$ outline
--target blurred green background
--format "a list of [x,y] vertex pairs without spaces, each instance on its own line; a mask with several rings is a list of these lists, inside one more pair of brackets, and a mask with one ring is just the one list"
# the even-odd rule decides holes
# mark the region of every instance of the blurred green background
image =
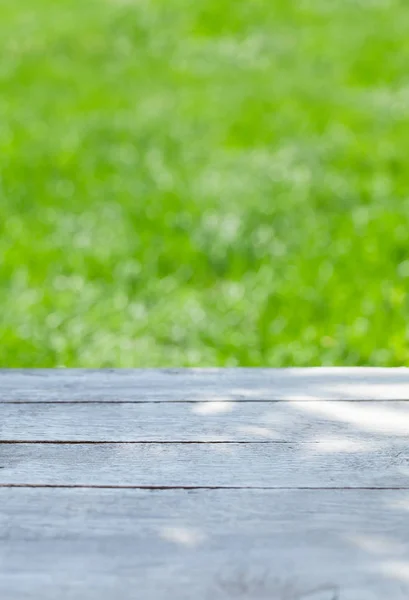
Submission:
[[409,364],[409,35],[409,2],[403,0],[47,0],[1,0],[0,17],[0,366],[20,367],[77,366],[83,367],[180,366],[394,365]]

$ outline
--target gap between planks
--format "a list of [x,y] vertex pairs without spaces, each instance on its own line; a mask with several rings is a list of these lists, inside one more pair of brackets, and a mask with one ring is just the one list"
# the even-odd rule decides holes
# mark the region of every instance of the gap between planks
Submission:
[[251,404],[278,404],[282,403],[289,404],[296,402],[301,402],[305,403],[314,402],[324,403],[343,402],[360,403],[409,402],[409,398],[354,398],[325,398],[313,397],[301,400],[296,397],[264,399],[250,399],[232,396],[220,398],[203,398],[196,400],[135,400],[74,400],[57,399],[49,400],[7,400],[0,398],[0,404],[23,405],[104,405],[116,404],[135,405],[141,404],[144,405],[181,405],[185,404],[190,405],[197,405],[203,403],[228,403]]
[[[91,440],[26,440],[22,439],[16,440],[6,440],[0,440],[0,445],[25,444],[30,444],[34,445],[41,444],[68,445],[139,445],[143,444],[164,445],[170,445],[174,444],[181,445],[204,445],[208,444],[215,445],[227,445],[231,444],[238,445],[283,444],[294,444],[294,441],[276,440],[261,440],[257,441],[235,440],[206,440],[173,440],[169,441],[148,439],[144,440]],[[320,444],[320,441],[303,441],[302,444]]]
[[285,491],[290,492],[295,491],[315,491],[320,492],[327,491],[352,492],[356,491],[375,492],[381,493],[387,491],[409,491],[409,486],[373,487],[351,486],[345,486],[341,487],[337,486],[330,487],[316,486],[274,486],[269,487],[257,486],[213,486],[209,485],[201,486],[175,485],[171,486],[149,485],[104,485],[68,484],[33,484],[29,483],[9,484],[4,484],[0,483],[0,489],[12,488],[45,489],[56,489],[113,490],[124,490],[161,491],[184,490],[188,491],[201,490],[234,490],[276,492]]

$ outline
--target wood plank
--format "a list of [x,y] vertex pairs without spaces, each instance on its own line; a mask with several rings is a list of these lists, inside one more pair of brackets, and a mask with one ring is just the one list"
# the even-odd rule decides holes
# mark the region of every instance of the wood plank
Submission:
[[404,401],[366,402],[354,403],[342,401],[322,402],[288,402],[284,403],[218,402],[189,403],[101,404],[0,404],[0,441],[204,441],[262,441],[269,440],[295,442],[337,441],[341,444],[347,442],[379,441],[383,443],[386,437],[409,439],[409,403]]
[[86,444],[25,443],[17,444],[0,444],[0,484],[59,485],[194,487],[329,488],[357,487],[368,488],[409,488],[409,451],[406,441],[388,441],[383,444],[368,442],[327,442],[312,444],[255,443],[184,444],[174,443],[107,444],[94,443]]
[[145,600],[191,599],[234,600],[405,600],[409,597],[409,531],[408,527],[409,493],[400,491],[293,491],[215,490],[199,491],[171,490],[167,491],[64,489],[0,489],[0,598],[17,600],[78,600],[111,600],[114,596],[126,600],[141,598]]
[[223,400],[227,399],[240,400],[343,400],[409,400],[409,369],[402,368],[390,369],[366,368],[295,368],[291,369],[155,369],[115,370],[0,370],[0,402],[52,402],[56,401],[75,402],[142,402]]

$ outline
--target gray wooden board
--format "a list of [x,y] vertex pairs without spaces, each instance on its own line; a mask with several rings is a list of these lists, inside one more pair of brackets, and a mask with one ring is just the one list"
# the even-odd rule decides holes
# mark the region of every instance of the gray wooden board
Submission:
[[5,600],[110,600],[117,598],[124,600],[230,600],[407,600],[409,596],[409,538],[408,531],[409,491],[374,490],[267,491],[245,490],[169,490],[165,491],[76,489],[18,489],[2,488],[0,492],[0,597]]
[[184,369],[180,370],[0,370],[0,599],[27,600],[111,600],[113,596],[126,600],[250,599],[289,600],[407,600],[409,596],[409,451],[407,443],[409,421],[409,369]]
[[251,442],[270,440],[293,442],[304,442],[328,441],[340,443],[374,441],[385,442],[386,437],[409,439],[409,403],[404,401],[366,402],[355,403],[333,401],[269,403],[231,402],[118,404],[114,403],[88,404],[0,404],[0,440],[32,441],[253,441]]
[[95,401],[99,402],[114,401],[126,402],[145,401],[194,401],[227,399],[276,400],[342,399],[349,400],[371,399],[376,400],[409,400],[409,369],[347,368],[323,368],[311,369],[295,368],[291,369],[206,369],[154,370],[150,369],[120,370],[0,370],[0,402],[48,402],[53,401],[78,402]]
[[301,443],[287,444],[277,443],[251,444],[247,443],[189,444],[174,443],[102,444],[0,443],[0,484],[125,486],[242,487],[288,488],[307,487],[409,487],[409,449],[406,441],[388,441],[383,444],[367,442],[342,444],[327,442],[312,444]]

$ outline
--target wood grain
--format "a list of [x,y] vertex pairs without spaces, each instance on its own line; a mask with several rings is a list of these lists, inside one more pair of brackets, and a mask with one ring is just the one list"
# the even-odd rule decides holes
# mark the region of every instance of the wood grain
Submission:
[[366,401],[355,403],[343,401],[317,402],[254,403],[253,402],[230,402],[118,404],[114,403],[88,404],[63,403],[45,404],[0,404],[0,441],[168,441],[248,441],[252,442],[272,440],[290,442],[310,442],[325,441],[341,443],[370,441],[384,443],[386,438],[409,439],[409,403],[404,401],[383,401],[375,403]]
[[64,444],[42,443],[0,444],[0,484],[113,486],[190,487],[329,488],[357,487],[370,488],[409,487],[409,451],[406,441],[392,442],[388,440],[383,445],[378,442],[346,443],[288,444],[274,443],[256,444],[222,443],[197,444],[161,443],[121,444]]
[[295,491],[215,490],[199,491],[171,490],[165,491],[69,489],[0,489],[0,598],[17,600],[109,600],[113,598],[155,600],[234,600],[408,600],[409,540],[407,522],[409,506],[409,491]]
[[92,370],[0,370],[0,402],[152,402],[223,400],[227,399],[267,401],[272,400],[409,400],[409,369],[347,368],[329,368],[307,369],[178,369]]
[[409,596],[409,447],[409,369],[254,369],[200,370],[72,370],[0,371],[0,598],[18,600],[109,600],[113,599],[182,600],[407,600]]

